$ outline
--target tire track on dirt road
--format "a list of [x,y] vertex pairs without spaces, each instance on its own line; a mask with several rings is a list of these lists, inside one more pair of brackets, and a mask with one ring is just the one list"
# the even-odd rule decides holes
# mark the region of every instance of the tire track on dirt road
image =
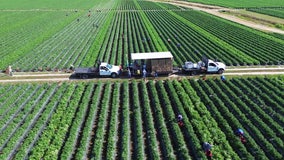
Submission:
[[[126,75],[120,78],[114,78],[116,79],[108,78],[97,78],[99,77],[88,79],[81,79],[73,78],[71,73],[19,73],[21,72],[17,73],[13,76],[9,76],[4,74],[0,75],[0,83],[4,83],[33,82],[59,82],[68,81],[72,82],[81,81],[104,81],[135,80],[142,80],[142,78],[134,78],[128,79]],[[284,75],[284,66],[278,66],[280,67],[258,68],[230,68],[226,69],[224,75],[233,76],[243,76],[274,75]],[[171,79],[175,78],[190,77],[199,77],[200,75],[193,76],[187,75],[175,74],[170,75],[172,76],[161,76],[155,79],[160,80]],[[153,77],[149,77],[149,79],[154,79]]]

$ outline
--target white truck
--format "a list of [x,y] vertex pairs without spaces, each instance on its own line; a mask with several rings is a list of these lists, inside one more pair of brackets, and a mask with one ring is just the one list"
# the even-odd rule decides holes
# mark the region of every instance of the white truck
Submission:
[[189,62],[185,62],[184,66],[183,64],[182,67],[182,71],[185,73],[195,74],[202,73],[216,73],[221,74],[225,71],[226,67],[226,65],[224,63],[220,62],[216,62],[212,60],[205,58],[203,58],[201,62],[200,60],[198,63]]
[[80,68],[75,68],[75,69],[73,74],[77,77],[79,77],[85,79],[91,77],[110,77],[115,78],[119,76],[121,71],[121,68],[118,66],[112,65],[105,62],[99,62],[98,65],[98,67]]

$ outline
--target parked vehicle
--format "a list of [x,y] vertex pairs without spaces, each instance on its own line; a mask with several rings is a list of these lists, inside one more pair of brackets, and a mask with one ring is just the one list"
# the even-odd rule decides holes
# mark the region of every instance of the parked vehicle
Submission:
[[195,74],[204,73],[216,73],[221,74],[225,71],[226,65],[224,63],[220,62],[216,62],[212,60],[205,58],[203,58],[201,62],[200,60],[198,63],[189,62],[185,62],[184,66],[183,64],[182,67],[182,71],[185,73]]
[[[201,62],[196,63],[190,62],[186,62],[181,68],[173,67],[173,55],[169,52],[152,52],[148,53],[132,53],[131,58],[132,62],[126,66],[127,68],[123,74],[120,66],[111,65],[105,62],[98,62],[97,67],[81,68],[75,68],[73,75],[84,79],[92,77],[110,77],[115,78],[121,75],[126,77],[137,76],[145,77],[150,76],[157,77],[154,75],[162,75],[177,74],[188,73],[193,75],[203,73],[216,73],[221,74],[225,71],[226,65],[223,63],[214,61],[203,57]],[[146,75],[143,75],[143,71],[145,71]]]
[[75,68],[73,75],[76,75],[74,76],[79,77],[85,79],[91,77],[110,77],[115,78],[119,76],[121,71],[121,68],[118,66],[112,65],[105,62],[100,63],[99,61],[98,66],[98,67],[80,68]]

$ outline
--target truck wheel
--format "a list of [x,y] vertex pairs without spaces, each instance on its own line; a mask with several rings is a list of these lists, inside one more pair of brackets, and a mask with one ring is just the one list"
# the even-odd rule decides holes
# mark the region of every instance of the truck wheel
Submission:
[[82,77],[82,79],[87,79],[88,77],[88,75],[87,74],[83,74]]
[[218,74],[221,74],[225,71],[223,69],[219,69],[218,72]]
[[111,77],[113,78],[117,78],[115,77],[119,76],[115,73],[111,73]]

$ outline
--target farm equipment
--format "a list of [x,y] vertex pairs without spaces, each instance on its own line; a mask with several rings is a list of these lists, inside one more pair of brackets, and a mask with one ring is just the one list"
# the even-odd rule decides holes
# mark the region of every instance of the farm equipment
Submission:
[[98,66],[97,67],[81,68],[75,68],[73,75],[77,76],[75,77],[81,77],[79,78],[85,79],[91,77],[108,77],[115,78],[119,76],[121,71],[120,67],[118,66],[112,65],[105,62],[98,62]]
[[189,73],[195,75],[195,74],[204,73],[216,73],[221,74],[225,71],[226,65],[224,63],[220,62],[216,62],[212,60],[208,59],[204,57],[203,56],[202,60],[197,63],[189,62],[185,62],[184,66],[183,64],[182,67],[182,72],[185,73]]

